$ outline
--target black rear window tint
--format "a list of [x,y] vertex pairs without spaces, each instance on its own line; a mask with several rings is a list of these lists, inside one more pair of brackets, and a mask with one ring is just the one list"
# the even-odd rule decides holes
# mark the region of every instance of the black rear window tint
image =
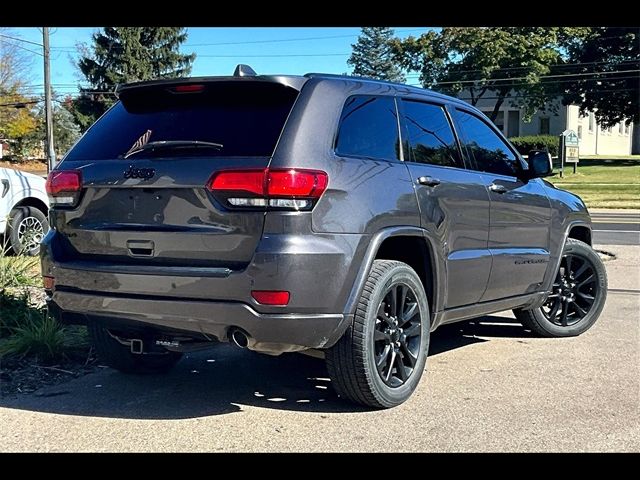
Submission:
[[219,150],[208,148],[176,148],[142,152],[130,157],[130,160],[151,156],[214,155],[227,156],[271,156],[289,113],[298,94],[296,90],[279,84],[262,82],[217,82],[207,84],[201,93],[172,93],[167,86],[144,89],[126,95],[93,126],[86,133],[64,159],[71,160],[97,160],[122,158],[134,145],[160,141],[200,141],[218,143],[224,146]]
[[338,155],[362,157],[377,159],[399,159],[399,142],[397,117],[394,98],[385,96],[351,96],[346,102],[342,112],[335,150]]

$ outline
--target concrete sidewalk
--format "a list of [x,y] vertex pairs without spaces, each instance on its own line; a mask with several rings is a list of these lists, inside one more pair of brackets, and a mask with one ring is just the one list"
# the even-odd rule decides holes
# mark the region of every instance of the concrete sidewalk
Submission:
[[640,209],[618,209],[596,208],[589,208],[589,214],[627,214],[630,216],[640,216]]

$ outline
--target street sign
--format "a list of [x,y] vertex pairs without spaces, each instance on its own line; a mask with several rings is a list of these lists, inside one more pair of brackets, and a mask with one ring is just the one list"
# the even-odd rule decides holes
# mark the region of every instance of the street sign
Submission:
[[579,163],[579,151],[578,147],[570,147],[565,145],[565,162],[570,163]]
[[561,134],[564,136],[565,140],[565,146],[570,147],[579,147],[579,138],[577,134],[572,130],[566,130]]
[[576,173],[577,164],[579,163],[579,138],[576,132],[572,130],[565,130],[559,137],[559,154],[561,161],[561,178],[564,173],[564,163],[573,163],[573,173]]

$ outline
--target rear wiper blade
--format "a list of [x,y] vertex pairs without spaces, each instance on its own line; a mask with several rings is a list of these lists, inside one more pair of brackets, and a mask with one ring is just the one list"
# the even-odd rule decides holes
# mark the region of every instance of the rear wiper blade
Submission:
[[156,141],[150,142],[136,149],[131,151],[124,155],[125,160],[131,156],[144,151],[166,148],[202,147],[213,148],[220,150],[224,147],[222,144],[213,142],[194,140],[165,140],[163,141]]

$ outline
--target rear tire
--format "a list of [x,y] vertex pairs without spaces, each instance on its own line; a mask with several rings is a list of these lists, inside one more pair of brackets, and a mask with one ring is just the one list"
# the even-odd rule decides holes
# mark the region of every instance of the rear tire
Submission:
[[8,227],[8,238],[9,244],[16,255],[22,254],[28,256],[38,256],[40,249],[40,242],[49,229],[49,225],[46,217],[44,213],[35,207],[21,206],[13,209],[10,213]]
[[[341,339],[332,347],[326,351],[326,363],[334,388],[339,396],[365,406],[377,408],[389,408],[399,405],[409,398],[417,386],[423,373],[429,344],[430,318],[426,294],[420,279],[414,270],[405,263],[387,260],[375,260],[359,301],[353,321]],[[396,296],[395,307],[393,298],[394,292]]]
[[593,326],[603,310],[606,300],[608,284],[606,270],[598,254],[587,244],[574,239],[568,239],[563,252],[563,259],[555,279],[553,289],[546,303],[541,307],[529,310],[515,309],[514,314],[524,327],[543,337],[568,337],[580,335]]
[[166,351],[166,353],[150,354],[133,354],[128,346],[122,344],[112,336],[107,329],[89,321],[88,329],[92,342],[99,359],[109,366],[123,373],[135,374],[167,373],[181,358],[183,353]]

